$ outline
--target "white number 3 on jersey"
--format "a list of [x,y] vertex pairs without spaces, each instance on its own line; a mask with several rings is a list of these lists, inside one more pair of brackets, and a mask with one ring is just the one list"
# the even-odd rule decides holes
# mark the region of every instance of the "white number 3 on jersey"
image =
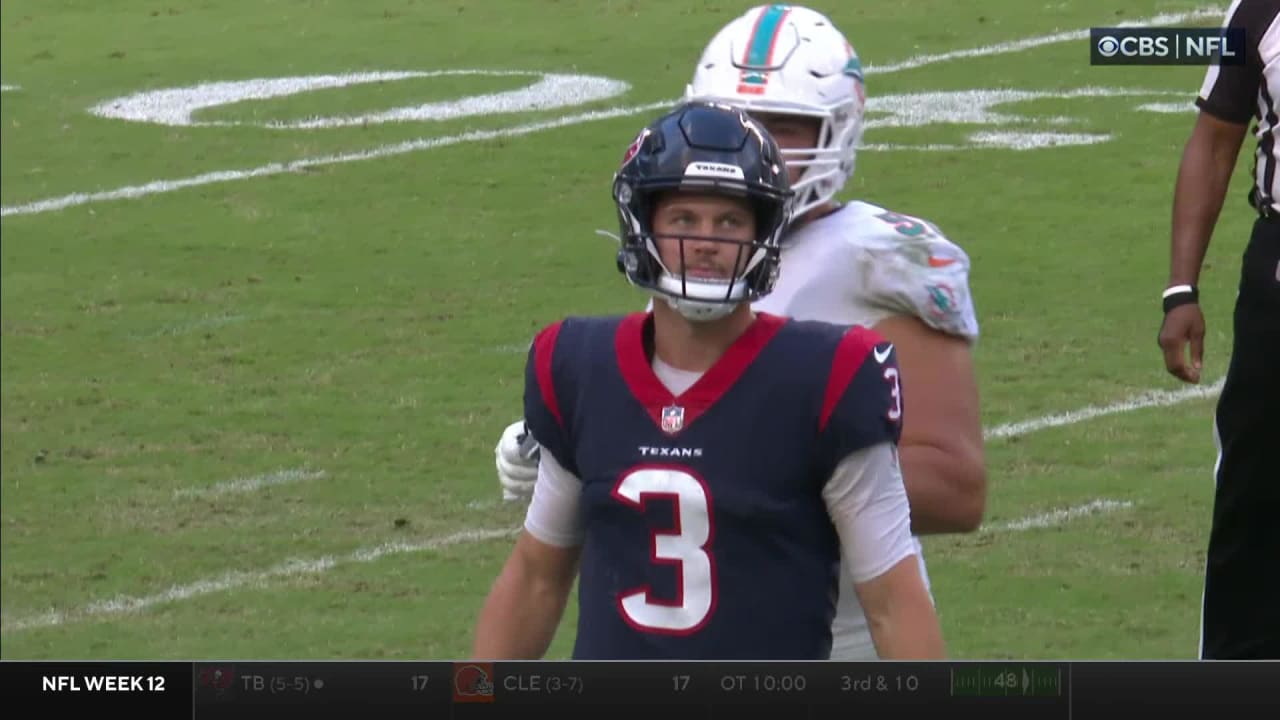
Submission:
[[[900,421],[902,414],[902,405],[898,367],[890,366],[883,369],[883,377],[891,386],[890,392],[892,403],[888,412],[888,419],[895,422]],[[874,357],[879,364],[883,365],[888,359],[893,348],[892,344],[885,343],[882,350],[880,345],[873,348]]]
[[653,559],[678,566],[679,577],[675,597],[670,600],[651,597],[649,585],[645,585],[619,596],[618,605],[625,620],[635,628],[648,632],[682,635],[695,632],[708,620],[715,605],[716,584],[713,561],[707,550],[711,535],[710,499],[702,482],[691,474],[677,469],[639,468],[624,475],[614,489],[615,497],[638,510],[643,509],[645,502],[652,499],[668,499],[675,502],[675,526],[679,533],[655,532],[651,540]]
[[884,369],[883,376],[891,387],[890,391],[892,403],[889,409],[888,418],[895,422],[900,421],[902,414],[902,404],[899,379],[899,370],[895,367],[889,367]]

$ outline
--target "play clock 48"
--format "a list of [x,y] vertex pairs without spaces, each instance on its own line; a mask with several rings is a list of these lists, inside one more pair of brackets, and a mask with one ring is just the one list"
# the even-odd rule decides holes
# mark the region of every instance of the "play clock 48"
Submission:
[[1057,697],[1062,693],[1062,668],[1051,665],[1021,664],[1014,665],[987,663],[956,666],[951,669],[951,695],[956,696],[986,697],[1015,696]]

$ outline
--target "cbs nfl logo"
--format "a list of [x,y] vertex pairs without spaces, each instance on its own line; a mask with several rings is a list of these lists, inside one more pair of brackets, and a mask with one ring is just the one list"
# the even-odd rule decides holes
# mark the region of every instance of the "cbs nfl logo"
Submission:
[[1246,59],[1246,39],[1244,28],[1090,28],[1090,65],[1243,65]]

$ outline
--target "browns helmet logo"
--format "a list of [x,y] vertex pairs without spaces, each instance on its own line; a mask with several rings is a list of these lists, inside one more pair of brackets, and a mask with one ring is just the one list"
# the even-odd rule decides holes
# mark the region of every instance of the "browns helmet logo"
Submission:
[[491,679],[492,675],[492,665],[486,663],[476,664],[472,663],[456,665],[454,675],[454,702],[492,702],[494,698],[494,684]]
[[621,165],[625,166],[637,155],[645,140],[650,134],[650,129],[644,128],[626,150]]

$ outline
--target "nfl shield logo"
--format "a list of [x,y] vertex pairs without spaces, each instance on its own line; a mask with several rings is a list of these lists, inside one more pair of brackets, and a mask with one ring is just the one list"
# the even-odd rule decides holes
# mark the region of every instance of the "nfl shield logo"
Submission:
[[661,428],[664,432],[671,433],[675,433],[679,431],[683,428],[684,416],[684,408],[677,406],[669,406],[662,409],[661,420]]

